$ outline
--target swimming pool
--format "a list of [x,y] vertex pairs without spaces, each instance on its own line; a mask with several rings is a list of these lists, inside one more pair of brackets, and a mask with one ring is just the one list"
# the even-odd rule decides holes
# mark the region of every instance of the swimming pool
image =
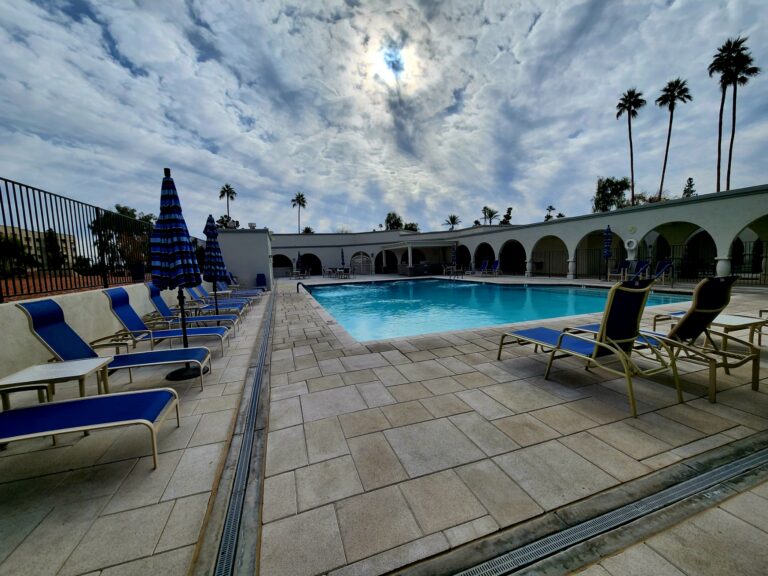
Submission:
[[[313,297],[358,341],[401,337],[572,315],[599,312],[605,308],[607,289],[558,286],[512,285],[428,279],[317,286],[310,287]],[[690,296],[662,293],[651,293],[647,306],[690,301]]]

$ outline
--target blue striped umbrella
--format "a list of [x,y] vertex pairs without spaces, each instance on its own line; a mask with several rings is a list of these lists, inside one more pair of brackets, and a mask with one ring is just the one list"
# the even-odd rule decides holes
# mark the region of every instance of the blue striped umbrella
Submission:
[[452,243],[451,254],[451,264],[455,267],[457,263],[457,242]]
[[203,271],[203,279],[213,284],[213,289],[216,314],[219,314],[217,296],[217,281],[229,281],[229,274],[225,267],[223,258],[217,238],[218,236],[218,230],[212,215],[208,215],[204,232],[206,238],[205,255],[205,259]]
[[187,331],[183,287],[196,286],[202,283],[195,253],[183,215],[177,191],[169,168],[165,168],[161,191],[160,213],[150,238],[150,253],[152,281],[160,290],[178,288],[178,301],[181,314],[181,323],[184,348],[188,347]]

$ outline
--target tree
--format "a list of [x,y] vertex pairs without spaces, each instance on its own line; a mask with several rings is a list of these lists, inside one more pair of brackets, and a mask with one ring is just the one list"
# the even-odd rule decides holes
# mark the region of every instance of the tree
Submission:
[[27,268],[40,265],[34,257],[26,252],[24,246],[20,240],[12,236],[8,237],[0,235],[0,277],[7,277],[25,275]]
[[732,63],[732,67],[729,71],[728,78],[732,86],[732,114],[731,135],[729,147],[728,164],[726,179],[726,190],[730,190],[730,185],[732,162],[733,149],[735,137],[736,123],[737,97],[738,86],[744,86],[748,83],[750,78],[759,74],[761,69],[753,65],[753,59],[751,54],[745,43],[748,38],[737,38],[738,44]]
[[630,187],[630,182],[628,178],[617,178],[609,177],[607,178],[598,178],[595,196],[591,199],[593,204],[592,209],[592,213],[603,212],[607,212],[613,209],[625,207],[626,203],[625,193]]
[[566,215],[564,213],[560,212],[558,212],[556,216],[558,219],[566,217]]
[[419,232],[419,227],[418,223],[412,222],[408,222],[403,225],[403,230],[407,230],[415,232]]
[[300,223],[300,214],[301,208],[306,208],[307,203],[304,194],[301,192],[297,192],[291,200],[291,206],[298,209],[298,226],[297,228],[300,233],[301,228]]
[[499,214],[497,210],[487,207],[485,207],[485,215],[483,216],[487,217],[488,222],[489,226],[493,224],[493,220],[499,218]]
[[633,151],[632,131],[631,126],[631,120],[637,116],[638,110],[644,106],[646,102],[642,97],[642,93],[637,91],[635,88],[631,88],[623,94],[616,107],[617,111],[616,118],[618,119],[625,113],[627,114],[630,154],[630,164],[631,176],[630,187],[631,193],[630,200],[630,204],[634,205],[635,201],[634,194],[634,174]]
[[481,225],[480,221],[476,219],[475,221],[474,219],[473,226],[479,226]]
[[224,183],[226,184],[220,189],[219,195],[219,199],[226,199],[227,216],[230,216],[229,204],[230,200],[234,202],[237,192],[228,183]]
[[721,191],[721,162],[722,128],[726,93],[729,86],[733,86],[732,133],[729,154],[728,174],[726,186],[728,190],[730,181],[730,172],[733,142],[735,134],[736,104],[737,89],[738,85],[745,85],[750,77],[758,74],[760,69],[752,65],[753,59],[745,44],[748,38],[738,37],[734,39],[728,39],[718,50],[708,68],[709,76],[719,75],[719,82],[721,93],[721,98],[718,123],[718,143],[716,192]]
[[677,102],[685,103],[691,101],[692,97],[687,86],[687,81],[677,78],[668,82],[655,102],[658,107],[667,107],[669,111],[669,124],[663,166],[658,196],[658,199],[661,200],[670,144],[674,112]]
[[385,218],[385,230],[398,230],[403,229],[403,222],[401,217],[395,212],[389,212]]
[[499,223],[499,225],[510,225],[511,223],[511,217],[513,209],[512,207],[508,207],[502,219]]
[[221,229],[238,229],[240,226],[239,221],[233,219],[228,215],[225,214],[219,217],[216,221],[217,227]]
[[546,212],[547,212],[545,216],[544,221],[548,221],[553,218],[552,214],[556,209],[554,206],[550,205],[546,208]]
[[314,230],[311,227],[307,226],[302,230],[302,234],[314,234]]
[[151,213],[138,212],[137,209],[124,205],[119,204],[115,204],[115,213],[146,223],[154,224],[158,217]]
[[58,235],[52,228],[48,228],[44,234],[44,261],[45,265],[48,270],[59,270],[63,267],[64,261],[64,257],[59,242]]
[[682,198],[688,198],[697,196],[696,190],[695,190],[693,178],[689,177],[686,182],[686,184],[682,193]]
[[450,226],[449,231],[453,231],[455,226],[460,225],[461,221],[458,216],[454,214],[450,214],[443,224],[445,226]]

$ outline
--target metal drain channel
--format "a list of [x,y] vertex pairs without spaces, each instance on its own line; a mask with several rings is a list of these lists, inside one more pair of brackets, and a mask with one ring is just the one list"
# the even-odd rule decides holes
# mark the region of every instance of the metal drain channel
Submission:
[[234,479],[225,517],[213,574],[217,576],[228,576],[233,574],[238,537],[250,468],[255,432],[256,418],[264,367],[269,340],[275,298],[276,294],[270,298],[270,305],[265,320],[258,360],[256,365],[251,395],[247,411],[242,441],[238,457]]
[[768,462],[768,449],[763,449],[753,454],[723,465],[639,500],[511,551],[459,573],[454,576],[500,576],[534,563],[546,557],[635,520],[683,499],[694,495],[708,488]]

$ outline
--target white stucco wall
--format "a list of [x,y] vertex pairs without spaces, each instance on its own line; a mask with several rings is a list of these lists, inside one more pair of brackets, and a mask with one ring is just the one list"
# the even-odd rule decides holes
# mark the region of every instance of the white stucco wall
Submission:
[[273,281],[271,259],[271,240],[269,231],[265,229],[221,230],[218,238],[225,264],[228,270],[237,277],[241,285],[247,287],[255,286],[257,273],[262,273],[266,276],[268,288],[271,289]]

